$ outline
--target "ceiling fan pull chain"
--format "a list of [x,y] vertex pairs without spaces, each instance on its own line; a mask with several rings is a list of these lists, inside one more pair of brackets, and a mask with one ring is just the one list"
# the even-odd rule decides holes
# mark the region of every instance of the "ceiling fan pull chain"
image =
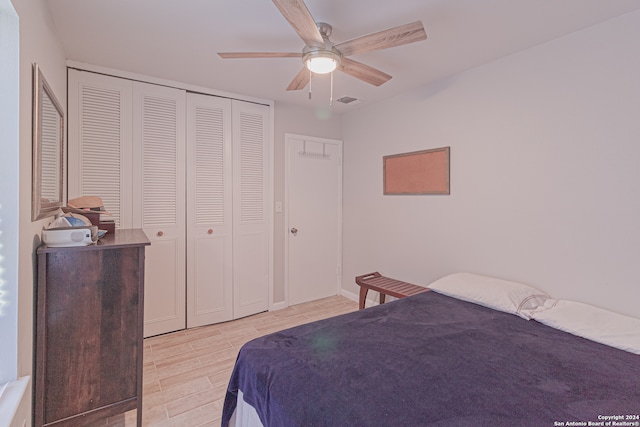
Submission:
[[334,81],[333,76],[334,78],[334,74],[335,73],[331,72],[330,79],[330,106],[333,106],[333,89]]
[[313,73],[309,70],[309,92],[308,96],[310,101],[312,97],[312,86],[311,88],[312,81],[312,77]]

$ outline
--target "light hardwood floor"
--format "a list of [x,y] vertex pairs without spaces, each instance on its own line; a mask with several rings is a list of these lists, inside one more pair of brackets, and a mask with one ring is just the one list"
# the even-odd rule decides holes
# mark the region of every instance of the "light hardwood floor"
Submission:
[[[340,296],[335,296],[286,308],[278,311],[262,313],[237,320],[219,324],[186,330],[144,339],[143,426],[172,426],[178,427],[220,426],[222,407],[227,385],[240,347],[253,338],[302,324],[358,310],[358,303]],[[100,425],[117,426],[135,426],[135,410],[121,416],[112,418]]]

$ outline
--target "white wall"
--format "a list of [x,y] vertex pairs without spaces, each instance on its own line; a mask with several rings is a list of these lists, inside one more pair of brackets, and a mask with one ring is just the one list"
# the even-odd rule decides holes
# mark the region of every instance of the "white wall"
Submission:
[[[32,374],[33,310],[33,294],[35,275],[35,249],[39,244],[40,230],[49,220],[31,222],[32,124],[32,63],[37,62],[60,103],[66,111],[66,69],[64,52],[53,31],[53,25],[45,0],[11,0],[19,17],[20,31],[20,77],[19,138],[20,142],[19,153],[19,263],[18,278],[19,282],[18,301],[18,376]],[[30,403],[31,393],[26,393],[28,412]]]
[[[640,12],[635,12],[502,59],[345,116],[343,126],[344,152],[344,289],[356,293],[353,276],[377,270],[382,274],[424,285],[441,276],[458,271],[474,272],[532,284],[558,298],[576,299],[640,318],[640,189],[640,83]],[[443,146],[451,146],[451,196],[382,196],[382,156]]]
[[[331,115],[329,109],[319,110],[281,103],[275,103],[274,143],[274,201],[284,202],[285,148],[285,133],[341,140],[342,136],[342,117]],[[274,213],[274,289],[273,302],[278,303],[284,301],[284,265],[285,259],[284,244],[287,234],[284,228],[284,213]]]

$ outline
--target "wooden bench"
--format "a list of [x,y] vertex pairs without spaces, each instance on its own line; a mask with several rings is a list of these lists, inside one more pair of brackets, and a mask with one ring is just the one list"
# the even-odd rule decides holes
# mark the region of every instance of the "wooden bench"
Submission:
[[369,289],[376,291],[380,293],[380,304],[384,304],[386,295],[389,295],[398,298],[402,298],[431,290],[428,288],[382,276],[379,272],[375,272],[355,277],[355,281],[360,286],[359,299],[359,309],[364,309],[367,294]]

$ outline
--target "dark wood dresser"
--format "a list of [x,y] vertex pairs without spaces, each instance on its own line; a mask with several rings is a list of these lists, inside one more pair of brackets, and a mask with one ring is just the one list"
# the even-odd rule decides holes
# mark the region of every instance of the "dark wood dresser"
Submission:
[[137,424],[141,427],[142,407],[143,306],[145,248],[150,242],[142,230],[132,229],[108,233],[95,245],[67,248],[42,246],[37,249],[38,273],[36,295],[36,316],[34,352],[34,426],[84,426],[117,414],[137,408]]

